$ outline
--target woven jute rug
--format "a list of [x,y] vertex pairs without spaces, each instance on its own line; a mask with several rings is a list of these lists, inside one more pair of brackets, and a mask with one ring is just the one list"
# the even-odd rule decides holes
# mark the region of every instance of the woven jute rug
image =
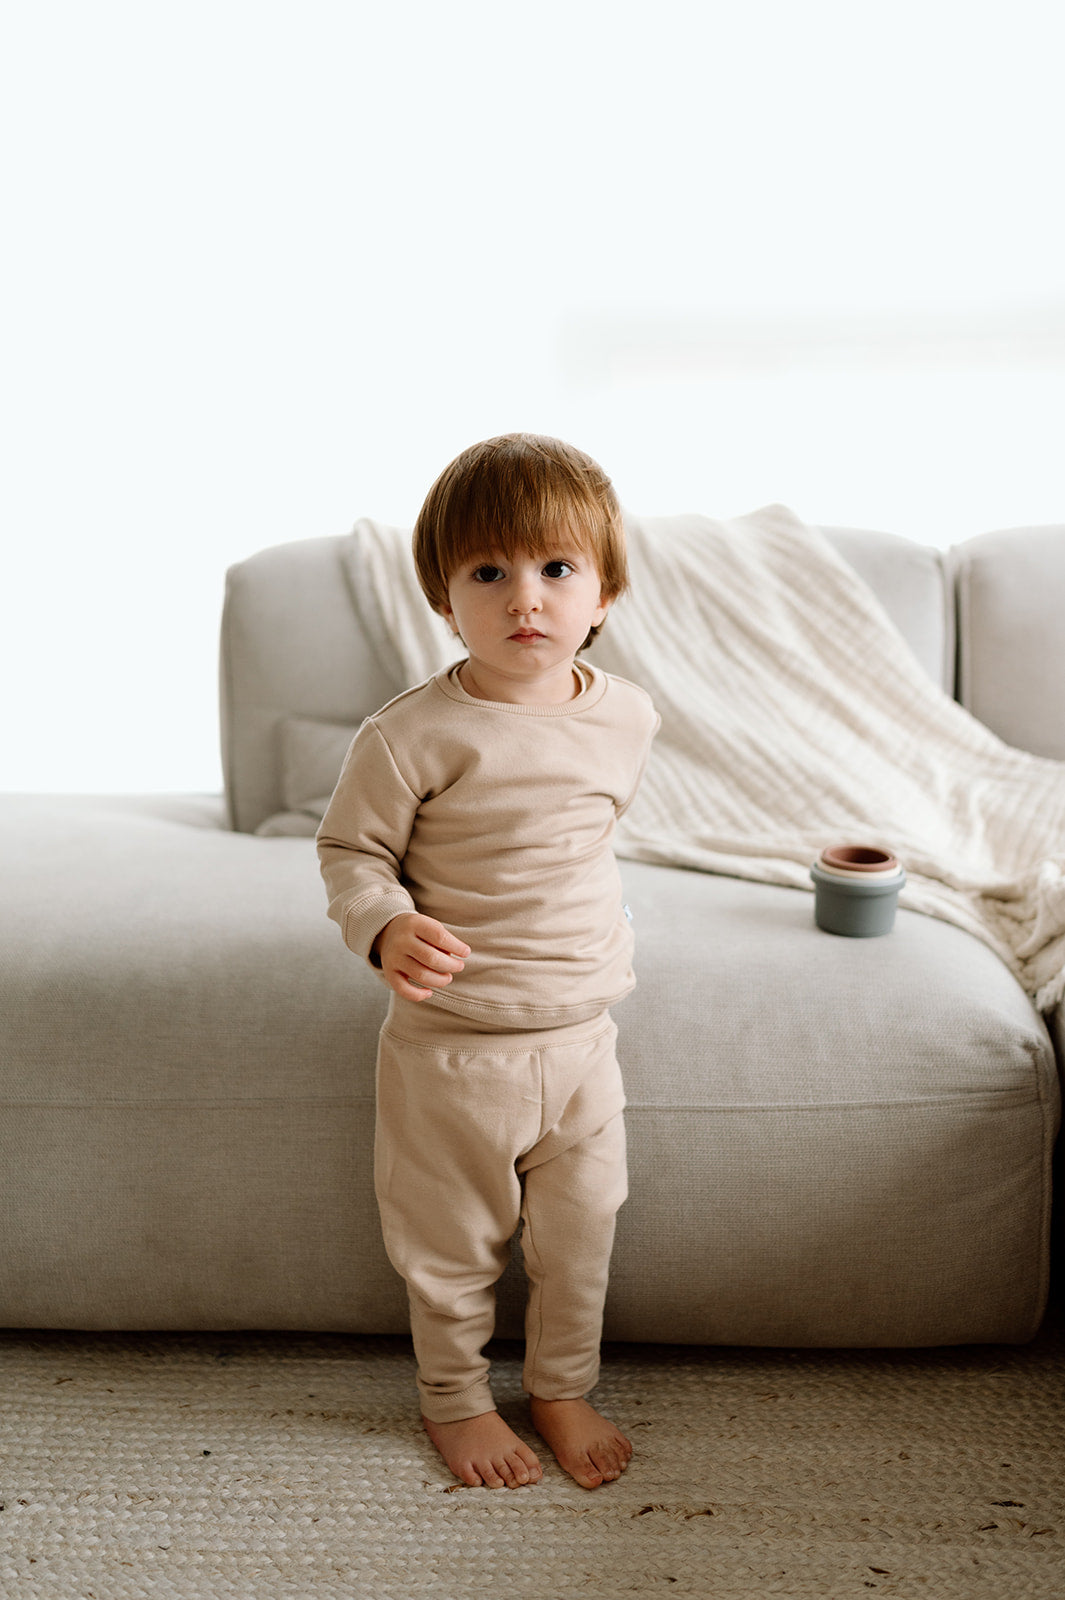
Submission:
[[[407,1342],[337,1336],[0,1333],[2,1480],[0,1523],[0,1592],[11,1600],[207,1600],[215,1595],[250,1600],[454,1600],[485,1594],[536,1600],[638,1595],[875,1597],[902,1596],[933,1600],[1061,1600],[1065,1593],[1065,1331],[1059,1314],[1032,1345],[909,1352],[800,1352],[608,1346],[597,1403],[631,1435],[638,1453],[623,1480],[589,1493],[571,1483],[541,1448],[545,1480],[518,1491],[457,1486],[419,1428]],[[520,1390],[517,1346],[496,1346],[500,1410],[536,1446]]]

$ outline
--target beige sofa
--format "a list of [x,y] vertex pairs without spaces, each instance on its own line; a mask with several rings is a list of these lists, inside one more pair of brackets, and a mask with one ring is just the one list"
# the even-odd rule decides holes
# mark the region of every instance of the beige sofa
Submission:
[[[371,1177],[374,1047],[387,993],[329,924],[311,838],[285,835],[329,784],[347,730],[400,687],[369,651],[344,574],[339,538],[268,549],[230,572],[221,646],[226,798],[7,797],[0,804],[0,1184],[5,1224],[0,1257],[0,1325],[101,1328],[274,1328],[400,1332],[406,1327],[405,1295],[380,1246]],[[791,1345],[891,1345],[1026,1340],[1038,1327],[1047,1293],[1052,1159],[1059,1103],[1054,1041],[1015,980],[987,947],[955,927],[904,910],[888,939],[839,940],[814,928],[810,893],[626,861],[622,878],[639,927],[637,991],[616,1010],[630,1104],[631,1196],[620,1219],[605,1332],[616,1339]],[[1065,528],[984,535],[945,555],[890,536],[829,529],[835,543],[882,599],[929,673],[1010,743],[1065,760]],[[512,1270],[501,1285],[501,1332],[517,1331],[520,1282]]]

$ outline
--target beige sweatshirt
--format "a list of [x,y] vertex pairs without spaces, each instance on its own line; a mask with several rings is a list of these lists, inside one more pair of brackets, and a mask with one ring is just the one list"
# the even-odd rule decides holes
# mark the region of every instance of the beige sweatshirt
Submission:
[[659,719],[644,690],[581,662],[582,691],[567,703],[544,706],[511,705],[472,698],[458,684],[456,665],[397,697],[364,723],[352,744],[318,835],[318,851],[333,917],[350,949],[367,959],[377,933],[398,913],[417,910],[440,921],[472,948],[463,972],[428,1002],[494,1026],[519,1031],[583,1021],[632,989],[632,939],[611,842],[614,825],[634,796]]

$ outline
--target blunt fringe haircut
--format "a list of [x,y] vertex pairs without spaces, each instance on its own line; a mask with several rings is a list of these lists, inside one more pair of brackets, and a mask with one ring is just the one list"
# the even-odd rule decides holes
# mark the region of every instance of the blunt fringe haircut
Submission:
[[595,559],[604,598],[614,600],[629,584],[621,510],[610,478],[589,455],[557,439],[523,432],[497,436],[467,448],[444,469],[429,491],[415,524],[412,543],[418,578],[430,605],[439,613],[447,604],[450,577],[467,562],[488,554],[547,556],[554,553],[555,541],[564,536]]

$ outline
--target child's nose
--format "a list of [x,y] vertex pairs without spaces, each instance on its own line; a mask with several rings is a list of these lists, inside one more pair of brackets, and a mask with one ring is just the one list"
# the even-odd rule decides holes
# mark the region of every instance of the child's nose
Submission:
[[510,597],[510,611],[515,614],[523,615],[541,608],[540,586],[537,580],[532,576],[516,578]]

